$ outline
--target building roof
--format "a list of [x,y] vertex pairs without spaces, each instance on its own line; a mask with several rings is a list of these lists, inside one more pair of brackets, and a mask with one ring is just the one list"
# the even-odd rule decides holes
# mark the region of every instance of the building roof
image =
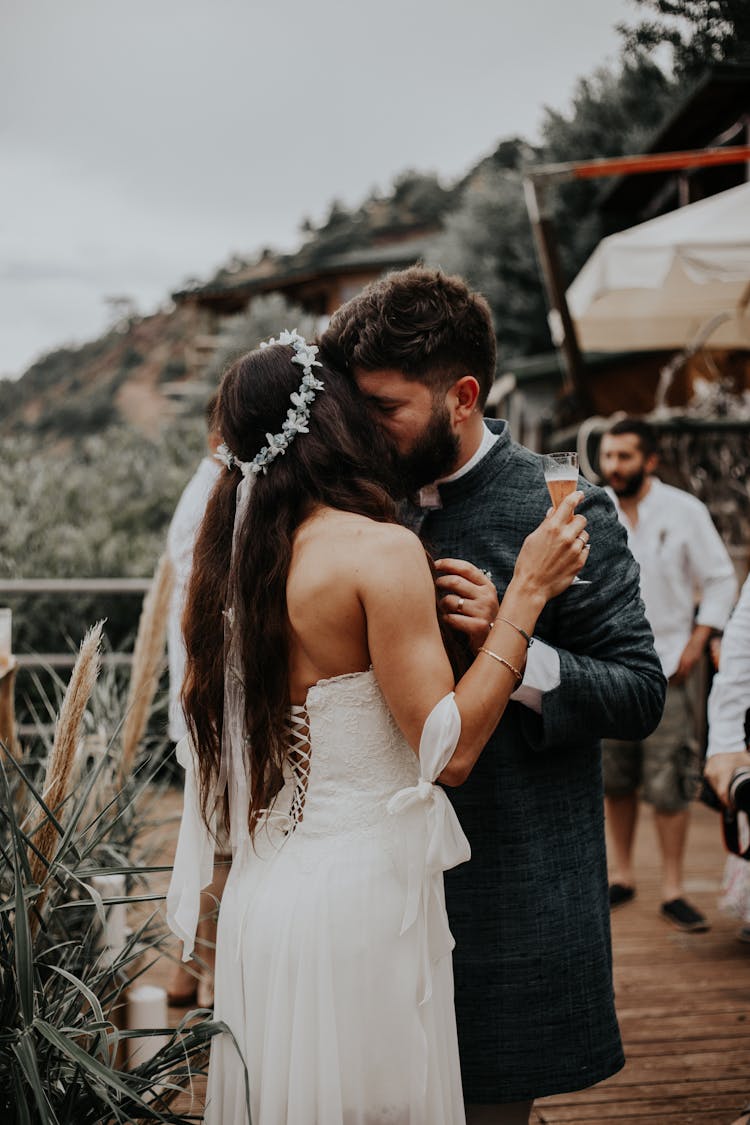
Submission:
[[[553,382],[564,378],[564,366],[561,352],[550,351],[528,356],[513,357],[499,363],[500,379],[506,374],[514,374],[518,386],[540,382]],[[619,352],[615,353],[589,352],[581,356],[584,369],[587,373],[611,369],[619,364],[635,362],[654,353]]]
[[173,299],[178,302],[190,298],[200,302],[231,295],[244,299],[262,292],[275,291],[310,280],[340,274],[354,274],[399,267],[412,263],[426,255],[435,232],[411,237],[401,237],[388,242],[350,249],[332,254],[316,262],[300,261],[301,255],[289,255],[270,261],[266,259],[233,272],[225,271],[206,284],[184,289],[173,294]]
[[[654,136],[645,151],[649,153],[686,151],[723,144],[745,144],[744,131],[747,127],[747,116],[750,112],[750,65],[717,64],[704,72],[690,92]],[[663,197],[670,181],[675,182],[674,172],[622,176],[607,183],[599,196],[601,210],[608,213],[617,212],[631,216],[649,217],[659,211],[651,206],[654,200]],[[702,194],[713,194],[742,182],[747,178],[743,165],[729,165],[701,171],[700,175],[711,187]]]

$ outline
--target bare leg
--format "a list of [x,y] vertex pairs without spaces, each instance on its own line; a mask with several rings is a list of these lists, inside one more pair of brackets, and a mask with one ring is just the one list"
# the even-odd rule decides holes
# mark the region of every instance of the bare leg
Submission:
[[610,882],[632,888],[636,886],[632,862],[632,853],[638,814],[638,797],[636,792],[623,795],[605,797],[606,825],[607,829],[611,870]]
[[677,812],[669,813],[655,811],[655,823],[661,847],[663,867],[662,880],[662,901],[667,902],[682,896],[683,890],[683,866],[689,815],[688,808]]
[[528,1125],[530,1115],[533,1105],[532,1101],[509,1103],[493,1105],[466,1105],[466,1125]]
[[169,1005],[179,1007],[192,1003],[195,998],[197,985],[197,967],[194,962],[184,962],[180,961],[173,966],[167,990]]
[[197,990],[197,1002],[199,1006],[209,1008],[213,1006],[215,953],[218,909],[230,868],[231,856],[217,855],[215,861],[213,882],[201,892],[200,916],[196,936],[196,951],[203,964],[200,969]]

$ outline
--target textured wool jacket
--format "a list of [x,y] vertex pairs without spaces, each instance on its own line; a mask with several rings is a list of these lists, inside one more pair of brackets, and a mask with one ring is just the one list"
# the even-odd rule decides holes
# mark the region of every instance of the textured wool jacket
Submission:
[[[655,729],[662,711],[666,686],[639,594],[639,572],[626,544],[626,536],[604,491],[581,481],[585,497],[578,510],[587,516],[592,548],[583,575],[591,584],[571,587],[544,607],[535,634],[557,649],[560,659],[561,685],[544,695],[541,715],[512,701],[465,785],[448,791],[472,847],[472,861],[446,874],[447,905],[456,945],[454,956],[456,1003],[465,1101],[471,1104],[523,1100],[586,1087],[614,1074],[624,1062],[613,997],[599,738],[640,739]],[[425,514],[420,534],[434,557],[458,557],[490,571],[501,598],[524,538],[540,524],[550,504],[540,457],[512,441],[506,423],[489,421],[499,440],[479,463],[460,479],[439,486],[442,508]]]

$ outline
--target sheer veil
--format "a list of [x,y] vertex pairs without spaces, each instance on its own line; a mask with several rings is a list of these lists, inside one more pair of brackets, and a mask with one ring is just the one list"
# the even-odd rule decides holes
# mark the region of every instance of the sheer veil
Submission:
[[241,530],[244,525],[255,481],[254,475],[243,473],[237,492],[226,608],[224,612],[224,693],[223,718],[220,765],[216,791],[217,807],[226,792],[229,810],[231,847],[233,854],[244,844],[249,842],[249,822],[250,779],[248,771],[247,740],[245,721],[245,687],[243,677],[240,639],[242,627],[242,614],[240,610],[240,592],[238,546]]

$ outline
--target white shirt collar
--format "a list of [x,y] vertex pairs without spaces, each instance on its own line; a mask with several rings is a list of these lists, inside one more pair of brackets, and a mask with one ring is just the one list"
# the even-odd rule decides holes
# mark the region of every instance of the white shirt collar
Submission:
[[436,484],[448,483],[459,479],[473,469],[492,447],[498,439],[499,435],[491,431],[487,425],[483,422],[483,432],[481,441],[479,446],[473,455],[466,463],[453,473],[436,481]]

